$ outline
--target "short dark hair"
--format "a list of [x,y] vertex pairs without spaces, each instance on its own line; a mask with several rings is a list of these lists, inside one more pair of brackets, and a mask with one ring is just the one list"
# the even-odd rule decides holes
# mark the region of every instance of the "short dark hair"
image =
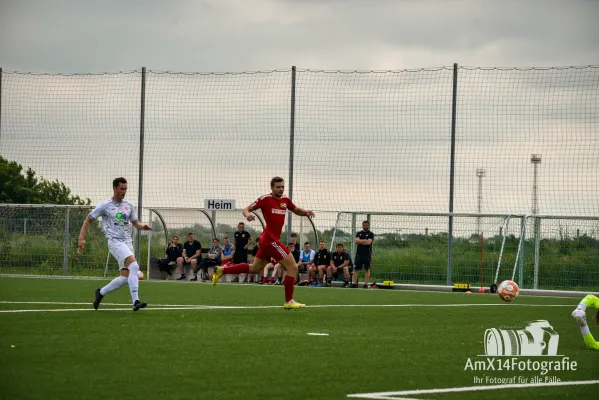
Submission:
[[311,242],[307,241],[303,244],[306,245],[310,245],[310,243]]
[[175,235],[171,238],[174,239],[176,238],[178,241],[180,239],[179,236]]
[[367,224],[371,223],[367,220],[363,220],[365,221],[362,221],[362,224],[367,223]]
[[344,247],[343,243],[338,243],[337,242],[336,247]]
[[295,245],[294,244],[290,242],[289,244],[288,242],[288,247],[295,247]]
[[289,236],[297,238],[299,236],[295,233],[291,233],[291,235]]
[[190,236],[190,235],[194,235],[193,232],[188,232],[187,235]]
[[241,223],[240,221],[238,225],[244,225],[246,224],[242,221]]
[[113,188],[115,188],[119,186],[121,184],[127,184],[127,180],[123,177],[118,177],[113,180]]
[[284,179],[278,176],[276,176],[272,178],[270,183],[270,187],[273,188],[276,183],[280,182],[284,182]]
[[214,238],[213,241],[220,242],[218,238]]

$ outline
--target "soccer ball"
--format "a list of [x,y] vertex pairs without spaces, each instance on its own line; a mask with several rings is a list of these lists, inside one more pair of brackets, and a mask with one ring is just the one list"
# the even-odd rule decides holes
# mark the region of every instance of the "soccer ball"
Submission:
[[144,279],[144,275],[142,271],[138,271],[138,278],[139,280],[143,280]]
[[518,297],[519,292],[519,288],[517,284],[511,280],[507,280],[502,282],[498,285],[497,292],[499,296],[503,301],[510,302],[514,299]]

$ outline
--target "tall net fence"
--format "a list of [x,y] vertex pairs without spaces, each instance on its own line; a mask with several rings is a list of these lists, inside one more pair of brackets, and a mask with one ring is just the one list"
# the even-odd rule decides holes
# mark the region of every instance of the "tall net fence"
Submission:
[[111,195],[111,182],[115,177],[124,176],[130,181],[128,197],[133,203],[137,203],[140,136],[141,73],[136,71],[128,73],[69,75],[55,75],[2,72],[0,142],[0,156],[19,163],[26,169],[30,167],[41,177],[52,181],[58,179],[75,193],[94,202],[98,202]]
[[455,182],[455,212],[477,212],[479,179],[476,170],[484,170],[484,176],[480,178],[482,190],[481,212],[505,212],[527,214],[533,213],[534,179],[533,153],[538,167],[537,190],[538,208],[536,212],[541,214],[595,216],[599,214],[599,167],[599,68],[582,67],[576,68],[526,69],[503,69],[461,68],[458,74]]
[[[280,174],[291,186],[290,166],[293,170],[293,196],[297,203],[311,209],[330,211],[417,212],[447,212],[449,201],[453,79],[452,67],[408,71],[356,72],[297,70],[293,82],[291,70],[250,73],[191,74],[149,71],[145,74],[143,183],[138,181],[141,143],[142,73],[55,75],[2,72],[0,138],[0,155],[31,168],[46,179],[63,181],[73,192],[96,203],[110,195],[110,181],[118,175],[129,178],[129,199],[137,203],[138,184],[142,184],[143,204],[149,207],[201,207],[204,198],[232,198],[245,206],[267,191],[270,178]],[[531,214],[534,193],[538,199],[537,214],[591,216],[599,214],[599,135],[599,66],[538,69],[493,69],[460,67],[457,72],[454,212]],[[534,181],[532,154],[537,154],[538,181]],[[295,95],[292,115],[292,91]]]

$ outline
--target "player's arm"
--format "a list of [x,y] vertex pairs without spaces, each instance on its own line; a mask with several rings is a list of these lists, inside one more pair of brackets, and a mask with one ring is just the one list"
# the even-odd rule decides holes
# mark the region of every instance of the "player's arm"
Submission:
[[201,248],[197,250],[196,250],[195,254],[191,257],[190,258],[190,259],[194,259],[200,257],[201,253]]
[[244,249],[248,249],[249,245],[253,243],[253,239],[251,235],[248,238],[248,242],[244,247]]
[[258,209],[257,205],[258,201],[257,201],[253,203],[245,208],[244,208],[242,212],[245,218],[249,221],[253,221],[255,218],[255,216],[251,213],[255,210]]
[[78,243],[79,253],[83,253],[85,249],[85,237],[91,223],[99,217],[103,215],[105,211],[105,203],[103,202],[98,205],[89,213],[81,227],[80,232]]
[[78,242],[79,253],[83,253],[85,249],[85,237],[91,223],[94,219],[89,215],[88,215],[85,220],[81,227]]
[[315,217],[315,215],[313,211],[304,209],[299,207],[296,207],[291,211],[295,214],[299,216]]
[[342,265],[339,266],[339,268],[345,268],[349,266],[349,260],[345,260]]
[[152,229],[149,225],[145,224],[141,224],[138,219],[137,221],[132,222],[132,224],[136,229],[141,230],[152,230]]

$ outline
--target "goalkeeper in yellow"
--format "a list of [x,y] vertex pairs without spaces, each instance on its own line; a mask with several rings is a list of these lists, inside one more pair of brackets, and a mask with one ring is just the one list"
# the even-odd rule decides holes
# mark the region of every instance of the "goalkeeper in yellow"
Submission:
[[593,307],[597,310],[596,321],[599,325],[599,298],[593,295],[589,294],[582,300],[576,309],[572,312],[572,316],[576,321],[579,324],[584,341],[587,347],[591,349],[599,350],[599,343],[595,341],[595,340],[590,332],[588,325],[586,321],[586,311],[587,307]]

